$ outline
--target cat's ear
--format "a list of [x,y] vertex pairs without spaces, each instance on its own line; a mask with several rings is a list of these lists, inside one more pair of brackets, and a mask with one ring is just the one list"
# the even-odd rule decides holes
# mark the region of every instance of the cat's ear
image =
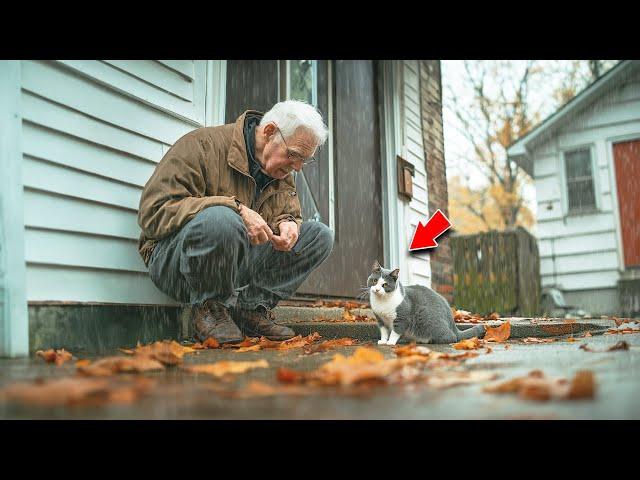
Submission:
[[399,272],[399,268],[397,268],[391,272],[390,275],[392,277],[396,280],[398,279]]
[[375,260],[374,265],[373,263],[372,271],[375,272],[379,272],[381,269],[381,267],[378,261],[379,260]]

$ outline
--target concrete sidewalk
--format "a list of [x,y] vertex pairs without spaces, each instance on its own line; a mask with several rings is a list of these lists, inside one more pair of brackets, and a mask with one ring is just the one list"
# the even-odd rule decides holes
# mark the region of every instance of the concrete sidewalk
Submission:
[[[239,353],[228,350],[210,350],[184,356],[185,365],[231,360],[251,361],[266,359],[270,366],[238,375],[229,383],[208,376],[188,374],[178,367],[140,375],[155,380],[156,385],[147,395],[128,405],[109,404],[101,407],[38,407],[0,402],[0,419],[640,419],[640,334],[618,334],[579,338],[579,342],[567,342],[566,337],[550,344],[523,344],[515,339],[502,344],[493,344],[491,354],[478,349],[479,355],[454,368],[459,371],[490,371],[499,375],[499,380],[507,380],[539,368],[548,376],[572,378],[578,370],[592,370],[596,383],[595,398],[576,400],[555,400],[540,402],[522,399],[513,394],[492,394],[481,391],[486,382],[439,389],[422,385],[383,385],[358,393],[333,388],[308,396],[281,395],[240,399],[226,397],[215,392],[216,387],[239,389],[254,379],[277,386],[276,371],[280,366],[303,371],[316,369],[337,354],[351,355],[356,347],[345,347],[312,355],[303,355],[300,350],[277,351],[273,350]],[[0,388],[12,383],[73,376],[76,370],[72,362],[56,367],[39,359],[0,360]],[[628,342],[630,349],[606,352],[607,348],[622,340]],[[372,344],[388,358],[394,358],[392,347]],[[457,352],[448,345],[429,345],[434,351]],[[582,343],[587,343],[596,353],[588,352],[579,348]]]

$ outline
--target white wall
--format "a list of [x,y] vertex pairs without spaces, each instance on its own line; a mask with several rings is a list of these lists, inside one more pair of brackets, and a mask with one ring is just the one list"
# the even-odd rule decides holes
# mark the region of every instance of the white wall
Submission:
[[25,244],[27,299],[31,301],[65,301],[152,304],[170,304],[175,303],[155,288],[137,251],[137,243],[140,230],[137,224],[137,208],[142,189],[157,164],[173,142],[186,133],[205,124],[206,107],[208,61],[81,61],[22,61],[22,112]]
[[431,286],[431,270],[429,253],[424,251],[412,254],[409,253],[409,247],[419,221],[425,223],[429,217],[428,205],[427,182],[423,141],[420,102],[419,67],[418,61],[412,60],[403,61],[402,70],[403,82],[401,107],[402,113],[402,151],[401,156],[415,166],[415,175],[413,179],[413,199],[409,202],[398,199],[403,218],[402,227],[399,231],[402,236],[399,243],[403,257],[402,260],[407,270],[402,278],[406,284],[417,284]]
[[[625,80],[625,84],[611,91],[586,108],[543,145],[534,151],[534,173],[538,206],[538,233],[541,262],[542,285],[559,284],[566,291],[616,287],[623,266],[611,142],[636,136],[640,139],[640,74],[636,73]],[[595,158],[596,169],[594,173],[598,212],[584,215],[567,215],[567,197],[562,156],[564,150],[589,146]],[[551,258],[555,251],[555,263]]]

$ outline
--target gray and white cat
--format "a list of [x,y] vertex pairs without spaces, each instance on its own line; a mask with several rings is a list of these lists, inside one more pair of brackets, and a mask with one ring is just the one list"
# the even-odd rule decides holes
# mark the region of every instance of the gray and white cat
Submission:
[[373,266],[372,272],[368,279],[367,286],[369,290],[370,304],[378,322],[381,334],[378,344],[395,345],[400,338],[421,343],[453,343],[465,339],[484,336],[485,330],[483,325],[476,325],[466,330],[460,331],[454,321],[452,311],[446,299],[436,292],[427,287],[419,285],[403,286],[398,279],[399,269],[389,270],[384,268],[376,261]]

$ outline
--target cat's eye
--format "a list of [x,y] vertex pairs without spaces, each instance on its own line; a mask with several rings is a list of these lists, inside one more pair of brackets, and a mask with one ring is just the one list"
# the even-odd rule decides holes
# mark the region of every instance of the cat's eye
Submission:
[[385,288],[389,287],[388,286],[388,283],[384,283],[383,286]]

